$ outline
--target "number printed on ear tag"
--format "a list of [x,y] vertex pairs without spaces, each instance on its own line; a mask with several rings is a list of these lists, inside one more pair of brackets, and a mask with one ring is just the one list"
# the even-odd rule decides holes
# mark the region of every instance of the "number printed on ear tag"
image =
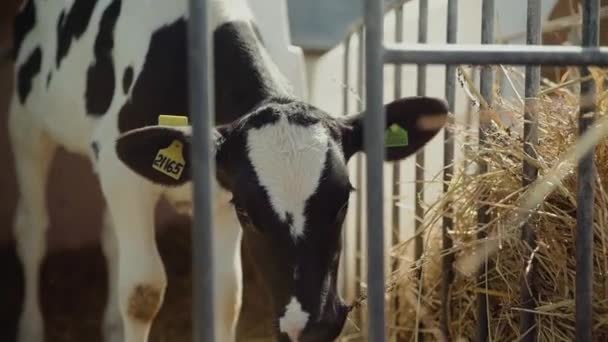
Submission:
[[387,130],[385,136],[385,143],[386,147],[399,147],[408,145],[408,132],[400,126],[394,122]]
[[169,146],[158,151],[153,163],[152,167],[156,170],[176,180],[179,180],[185,166],[185,162],[183,156],[183,146],[182,142],[178,140],[174,140]]

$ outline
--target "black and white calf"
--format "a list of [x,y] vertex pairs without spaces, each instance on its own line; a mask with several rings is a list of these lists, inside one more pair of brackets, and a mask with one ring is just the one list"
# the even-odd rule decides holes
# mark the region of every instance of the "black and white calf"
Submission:
[[[15,89],[10,112],[10,135],[15,156],[20,194],[14,229],[26,279],[25,303],[19,329],[20,342],[41,342],[43,332],[37,292],[39,266],[44,255],[48,215],[44,200],[48,167],[57,146],[89,156],[98,175],[108,209],[102,242],[110,270],[110,294],[103,327],[108,340],[131,341],[146,341],[153,320],[163,300],[167,279],[154,239],[153,209],[162,194],[175,203],[191,200],[190,142],[190,128],[156,125],[159,114],[188,114],[188,88],[186,32],[187,0],[86,0],[54,1],[32,0],[25,2],[15,25]],[[213,147],[217,161],[216,228],[215,252],[224,265],[215,274],[219,315],[215,323],[219,342],[232,340],[241,302],[241,250],[262,280],[271,301],[277,336],[280,340],[305,341],[330,341],[340,334],[347,312],[336,290],[336,275],[341,247],[340,234],[351,188],[345,163],[362,148],[363,113],[340,119],[298,100],[262,45],[244,0],[213,1],[216,90],[216,139]],[[386,105],[387,125],[397,124],[408,131],[408,144],[387,149],[387,160],[403,159],[425,145],[445,124],[448,109],[442,100],[430,98],[408,98]],[[161,150],[173,160],[183,158],[183,167],[167,166]]]

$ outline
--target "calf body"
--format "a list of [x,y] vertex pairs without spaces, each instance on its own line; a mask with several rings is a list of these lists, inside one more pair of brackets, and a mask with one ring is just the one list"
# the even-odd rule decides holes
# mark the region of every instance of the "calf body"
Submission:
[[[41,341],[43,329],[37,295],[39,265],[44,255],[48,215],[44,201],[48,167],[57,146],[91,157],[107,204],[102,243],[109,267],[110,293],[105,318],[106,340],[147,341],[152,321],[162,303],[167,280],[155,242],[153,215],[156,203],[162,194],[175,203],[191,202],[190,129],[157,125],[159,114],[188,115],[187,29],[187,1],[141,0],[54,1],[27,0],[17,18],[15,28],[15,90],[11,105],[10,130],[20,193],[15,223],[18,255],[23,262],[26,286],[24,308],[19,327],[19,341]],[[336,291],[336,275],[340,245],[340,231],[351,190],[345,162],[362,147],[363,114],[337,119],[294,98],[289,87],[263,47],[244,0],[211,1],[215,55],[216,117],[217,127],[213,144],[217,165],[214,252],[223,265],[214,272],[218,317],[215,322],[218,341],[232,341],[241,301],[241,257],[249,259],[269,293],[278,339],[325,342],[338,336],[347,312]],[[387,150],[388,160],[402,159],[416,151],[434,136],[446,122],[446,105],[440,100],[415,97],[391,104],[386,107],[387,123],[407,129],[410,141]],[[153,167],[158,153],[174,147],[184,161],[183,169],[172,175]]]
[[[154,241],[153,210],[159,196],[164,192],[172,199],[181,200],[189,198],[187,186],[168,191],[134,174],[115,157],[114,143],[121,132],[156,123],[159,114],[188,115],[188,93],[186,41],[187,1],[78,0],[74,1],[30,1],[25,2],[15,22],[15,91],[11,105],[10,130],[20,189],[20,196],[15,223],[15,233],[26,279],[25,303],[19,331],[21,342],[41,340],[43,331],[37,295],[38,271],[45,250],[44,237],[48,222],[44,194],[48,167],[56,147],[60,145],[71,151],[89,156],[99,177],[109,210],[102,241],[107,259],[119,261],[119,270],[110,262],[110,278],[119,281],[111,284],[106,320],[106,336],[120,335],[120,310],[125,321],[127,341],[141,341],[146,339],[151,321],[162,301],[166,278]],[[245,113],[266,90],[288,92],[279,76],[273,76],[262,54],[239,53],[240,47],[257,44],[247,8],[239,2],[212,2],[218,45],[218,122],[227,122]],[[233,251],[231,258],[238,258],[237,239],[231,236],[240,234],[238,224],[233,222],[234,232],[224,231],[227,246],[223,250]],[[234,306],[233,312],[239,308],[235,298],[233,303],[219,307]],[[264,79],[255,76],[256,67],[265,75]],[[117,228],[115,235],[110,224],[113,220]],[[114,247],[114,234],[117,238],[118,245]],[[261,80],[267,84],[255,84]]]

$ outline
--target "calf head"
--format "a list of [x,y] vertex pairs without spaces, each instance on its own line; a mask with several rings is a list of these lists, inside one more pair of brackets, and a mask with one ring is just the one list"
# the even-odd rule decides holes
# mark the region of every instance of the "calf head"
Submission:
[[[297,101],[276,99],[261,104],[252,112],[229,124],[216,127],[214,138],[217,180],[220,187],[231,194],[232,207],[241,224],[244,257],[250,259],[270,296],[277,332],[281,340],[306,341],[326,341],[335,339],[341,332],[348,310],[335,289],[341,248],[341,231],[347,210],[349,197],[353,189],[349,180],[347,161],[356,153],[363,150],[363,124],[365,113],[344,117],[333,117],[314,107]],[[191,180],[189,161],[191,138],[189,130],[160,126],[154,126],[131,131],[120,137],[116,145],[119,157],[135,172],[157,183],[167,186],[179,185]],[[387,129],[408,136],[400,143],[388,145],[385,156],[388,161],[400,160],[413,154],[433,138],[446,123],[448,109],[444,101],[426,97],[411,97],[390,103],[385,106]],[[185,167],[172,175],[168,175],[151,167],[159,150],[168,146],[175,140],[184,150]]]

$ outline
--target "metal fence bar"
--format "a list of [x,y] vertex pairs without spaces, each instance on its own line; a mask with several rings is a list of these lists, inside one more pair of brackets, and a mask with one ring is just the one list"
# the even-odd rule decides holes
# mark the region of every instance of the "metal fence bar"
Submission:
[[[415,260],[419,261],[423,254],[424,250],[424,235],[420,232],[424,223],[424,210],[421,202],[424,197],[424,184],[425,156],[424,149],[420,149],[416,154],[415,173],[415,192],[416,196],[415,205]],[[419,0],[418,27],[418,44],[426,44],[428,39],[428,0]],[[417,64],[417,96],[423,96],[426,94],[427,74],[427,68],[425,64]],[[419,331],[417,338],[418,341],[424,341],[423,331]],[[423,292],[422,282],[420,282],[419,295],[422,296]],[[422,264],[418,271],[418,278],[422,277]],[[417,327],[422,328],[420,322],[416,322]],[[418,319],[418,314],[415,318]]]
[[[392,186],[392,190],[394,201],[392,216],[392,245],[398,244],[400,239],[400,211],[397,205],[401,195],[401,162],[395,161],[392,166],[393,179]],[[394,87],[393,98],[396,100],[402,97],[402,79],[403,69],[401,64],[394,64]],[[395,42],[403,42],[403,6],[400,6],[395,9]],[[399,311],[400,305],[399,296],[395,296],[395,300],[393,304],[395,314],[394,317],[394,323],[396,327],[399,322]],[[397,257],[392,266],[392,272],[396,271],[399,264]],[[397,340],[399,340],[399,336],[397,336]]]
[[[537,159],[536,148],[538,141],[538,94],[540,90],[540,66],[531,66],[526,66],[525,85],[524,132],[524,152],[533,159]],[[528,260],[523,261],[525,273],[522,280],[521,289],[522,311],[520,317],[520,331],[523,342],[532,342],[536,340],[535,315],[532,310],[536,307],[535,300],[536,290],[535,283],[536,260],[532,259],[529,269],[526,265]],[[526,44],[537,45],[541,43],[542,36],[541,25],[541,0],[528,0],[527,9],[527,35]],[[531,254],[536,247],[535,224],[534,215],[522,228],[522,238],[528,246]],[[538,177],[538,169],[526,159],[523,164],[523,186],[528,186]]]
[[[355,291],[357,295],[361,295],[361,283],[363,280],[363,259],[364,255],[363,236],[363,199],[364,194],[363,179],[363,169],[364,171],[363,159],[361,155],[358,155],[356,161],[356,183],[360,190],[356,192],[356,207],[357,209],[355,227],[356,233],[356,251],[357,255],[356,264],[356,272],[357,278]],[[356,109],[360,112],[364,109],[365,103],[364,93],[365,71],[364,63],[365,59],[365,32],[364,27],[360,29],[358,43],[358,65],[357,70],[358,74],[357,85],[357,93],[360,97],[360,101]],[[361,311],[358,318],[363,319],[363,313]]]
[[608,48],[600,47],[550,46],[504,45],[490,44],[486,45],[466,44],[451,45],[429,44],[403,44],[387,43],[385,51],[385,63],[416,64],[420,63],[433,64],[461,64],[484,65],[492,64],[521,65],[574,66],[591,65],[604,66],[608,65]]
[[199,342],[215,342],[215,312],[214,279],[215,261],[213,257],[213,191],[215,176],[214,157],[210,148],[212,139],[212,130],[214,123],[214,87],[213,64],[213,47],[210,27],[209,0],[191,0],[189,6],[190,16],[188,27],[188,36],[189,52],[188,56],[189,74],[189,96],[192,126],[192,150],[191,154],[193,182],[193,201],[194,211],[192,239],[193,305],[193,340]]
[[385,152],[384,140],[385,118],[383,104],[383,62],[382,58],[383,40],[383,8],[381,0],[365,0],[365,20],[366,34],[365,45],[366,87],[365,91],[366,111],[364,126],[364,149],[366,154],[367,182],[367,248],[368,260],[367,264],[368,304],[368,323],[369,331],[368,340],[373,341],[386,341],[384,302],[384,283],[385,279],[384,262],[384,229],[383,206],[383,187],[384,182],[383,167]]
[[[594,149],[585,155],[578,164],[577,197],[578,201],[577,216],[576,252],[575,311],[575,322],[576,340],[581,341],[592,341],[593,317],[592,285],[593,267],[593,220],[595,175],[594,160]],[[594,121],[596,106],[596,92],[594,80],[589,80],[581,83],[579,134],[583,134]],[[599,20],[598,16],[599,0],[585,0],[583,6],[583,23],[582,46],[594,47],[598,45],[598,32]],[[580,73],[583,78],[591,74],[587,67],[582,67]]]
[[[494,26],[495,0],[484,0],[482,4],[482,17],[481,40],[481,44],[490,44],[494,43]],[[485,292],[477,295],[478,309],[478,322],[477,341],[487,341],[489,330],[488,326],[489,322],[487,306],[488,306],[488,296]],[[488,65],[482,67],[480,78],[480,93],[488,105],[488,108],[483,108],[481,116],[484,110],[490,110],[493,100],[493,88],[494,78],[492,66]],[[488,205],[481,205],[478,209],[477,215],[478,229],[482,228],[489,222]],[[487,122],[480,117],[478,133],[479,135],[479,149],[485,148],[487,138],[485,133],[488,128]],[[487,278],[488,262],[487,255],[484,255],[485,263],[479,271],[479,287],[483,288],[487,287]],[[479,161],[479,174],[487,173],[487,166],[483,161]],[[483,240],[487,235],[485,230],[480,230],[477,237]]]
[[348,115],[349,113],[350,89],[349,90],[350,82],[350,45],[351,37],[350,35],[345,39],[344,44],[343,69],[343,115]]
[[[452,267],[454,256],[452,253],[444,254],[453,248],[453,243],[449,233],[453,229],[452,212],[452,208],[448,202],[444,211],[442,226],[442,246],[443,250],[442,257],[441,301],[441,307],[440,328],[445,337],[449,339],[450,335],[449,324],[451,312],[450,307],[450,289],[453,279],[453,272]],[[448,192],[453,172],[454,154],[454,137],[448,126],[444,130],[444,172],[443,177],[444,185],[443,189],[444,193]],[[446,36],[448,45],[457,43],[458,14],[458,0],[448,0]],[[451,113],[455,112],[456,65],[446,65],[445,95]]]
[[[349,233],[346,229],[342,229],[342,240],[343,242],[342,255],[340,259],[340,268],[342,275],[339,287],[347,297],[352,294],[345,284],[351,275],[349,261],[355,256],[348,253],[353,249],[347,236]],[[345,116],[349,114],[350,88],[350,47],[351,37],[349,34],[346,38],[343,44],[344,45],[343,66],[343,86],[342,93],[343,101],[342,105],[343,113]],[[342,226],[346,227],[346,220]]]

